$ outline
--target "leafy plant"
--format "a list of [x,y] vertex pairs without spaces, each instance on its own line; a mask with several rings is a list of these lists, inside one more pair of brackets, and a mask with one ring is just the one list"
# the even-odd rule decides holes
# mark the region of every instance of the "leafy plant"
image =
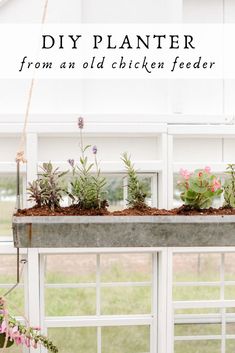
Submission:
[[43,163],[42,168],[41,166],[42,172],[38,174],[38,179],[29,184],[29,187],[27,188],[29,195],[29,201],[35,202],[38,207],[46,206],[53,210],[60,207],[60,203],[63,199],[63,195],[68,194],[67,190],[63,184],[63,178],[68,172],[60,172],[59,168],[53,169],[52,163],[50,162],[48,163]]
[[128,206],[134,208],[142,208],[147,207],[146,201],[147,193],[144,191],[145,187],[144,183],[139,180],[137,173],[134,167],[134,165],[131,161],[130,157],[126,152],[121,156],[121,160],[124,162],[127,172],[128,180],[128,199],[127,197]]
[[[95,146],[92,147],[92,151],[94,156],[94,163],[90,163],[86,154],[86,151],[90,149],[91,145],[84,146],[83,141],[83,134],[84,122],[83,118],[78,118],[78,126],[80,130],[80,150],[81,148],[80,164],[76,165],[75,164],[74,160],[69,159],[69,163],[73,169],[73,177],[71,183],[71,194],[70,196],[73,202],[74,202],[80,207],[78,208],[86,210],[89,209],[100,209],[105,208],[108,204],[105,198],[105,193],[104,188],[106,184],[106,179],[102,177],[99,165],[97,159],[97,147]],[[91,172],[95,169],[94,173]]]
[[203,209],[211,207],[213,199],[219,196],[222,192],[221,182],[215,175],[211,174],[210,166],[203,169],[197,169],[192,173],[187,170],[181,169],[180,172],[180,179],[177,184],[180,190],[182,191],[180,195],[182,201],[187,205],[195,209]]
[[225,173],[229,175],[229,178],[226,179],[224,185],[223,184],[224,193],[224,197],[225,203],[224,201],[224,206],[228,207],[235,208],[235,164],[229,164],[226,169],[228,171]]
[[9,315],[8,311],[6,307],[6,300],[0,297],[0,349],[5,347],[3,346],[9,347],[14,344],[21,345],[28,347],[37,348],[39,344],[43,346],[47,349],[53,353],[58,353],[58,349],[47,337],[40,334],[40,328],[36,327],[29,327],[17,321],[13,316]]

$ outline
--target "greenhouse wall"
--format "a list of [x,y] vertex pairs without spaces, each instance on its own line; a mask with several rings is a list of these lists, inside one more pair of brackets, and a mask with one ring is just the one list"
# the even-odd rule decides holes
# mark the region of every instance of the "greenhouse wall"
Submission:
[[[22,319],[25,314],[33,325],[39,325],[58,344],[61,353],[232,353],[235,348],[235,247],[204,247],[134,248],[51,249],[43,248],[21,250],[21,257],[27,260],[19,287],[9,297],[9,304],[18,308],[17,316]],[[85,142],[98,145],[102,171],[109,179],[109,191],[113,196],[110,207],[114,209],[126,207],[126,181],[120,156],[125,150],[130,153],[140,176],[144,179],[152,195],[148,201],[149,205],[168,209],[182,205],[175,187],[180,167],[192,170],[209,165],[218,176],[222,176],[228,163],[234,163],[235,133],[234,119],[235,101],[235,80],[52,80],[42,79],[35,82],[26,137],[27,164],[21,166],[21,207],[32,206],[27,200],[26,185],[36,177],[41,163],[49,161],[67,171],[69,158],[77,159],[79,155],[79,134],[77,130],[77,116],[83,116],[86,124],[84,131]],[[112,0],[67,0],[49,0],[47,22],[58,23],[151,23],[155,22],[214,23],[233,23],[235,19],[235,4],[233,0]],[[16,281],[16,251],[13,246],[11,222],[15,204],[16,180],[16,169],[15,158],[22,129],[30,80],[12,80],[0,81],[0,293],[4,294]],[[44,1],[8,0],[0,9],[0,23],[40,23]],[[20,352],[29,353],[28,349],[15,348],[12,353]],[[221,206],[223,198],[216,200],[215,206]],[[43,349],[38,348],[29,352],[44,353]]]

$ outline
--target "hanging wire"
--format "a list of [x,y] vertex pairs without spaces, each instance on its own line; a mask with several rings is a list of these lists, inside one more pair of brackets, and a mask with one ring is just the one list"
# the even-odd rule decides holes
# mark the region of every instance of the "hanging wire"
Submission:
[[[3,297],[7,297],[11,292],[17,288],[20,283],[24,269],[24,266],[27,262],[27,260],[25,259],[20,260],[19,248],[17,248],[17,280],[15,284],[3,295]],[[20,264],[22,264],[21,271],[20,268]]]

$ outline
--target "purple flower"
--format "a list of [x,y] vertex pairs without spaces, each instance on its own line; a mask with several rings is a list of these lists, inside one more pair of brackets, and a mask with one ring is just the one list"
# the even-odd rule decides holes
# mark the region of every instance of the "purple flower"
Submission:
[[75,162],[74,159],[68,159],[68,163],[69,163],[71,167],[74,167]]
[[93,154],[95,154],[96,155],[98,150],[96,145],[94,145],[92,149]]
[[84,121],[83,117],[79,117],[78,120],[78,125],[79,129],[83,129],[84,127]]

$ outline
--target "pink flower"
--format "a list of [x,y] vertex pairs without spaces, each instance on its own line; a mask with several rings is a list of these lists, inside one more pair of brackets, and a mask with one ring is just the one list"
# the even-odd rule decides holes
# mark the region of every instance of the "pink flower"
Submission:
[[27,345],[25,346],[29,348],[30,347],[30,343],[31,343],[29,338],[27,337],[25,337],[25,340],[24,344]]
[[202,177],[203,176],[203,172],[201,171],[198,173],[198,177]]
[[38,346],[38,345],[36,341],[34,339],[32,342],[32,346],[35,350]]
[[24,344],[25,339],[23,335],[20,334],[14,337],[14,341],[17,345]]
[[192,174],[192,173],[187,170],[188,169],[182,169],[181,167],[180,171],[180,175],[186,180],[188,180]]
[[212,184],[212,189],[211,187],[212,192],[214,192],[219,189],[221,188],[221,184],[219,180],[216,178],[214,178]]
[[206,166],[205,169],[204,169],[207,174],[210,174],[211,170],[212,169],[208,166]]
[[41,330],[41,327],[37,326],[31,328],[34,330],[39,331]]
[[9,336],[11,339],[15,339],[13,338],[19,335],[19,333],[18,328],[19,327],[15,326],[11,328],[9,328]]
[[0,333],[5,333],[7,329],[7,325],[5,320],[3,320],[0,327]]

